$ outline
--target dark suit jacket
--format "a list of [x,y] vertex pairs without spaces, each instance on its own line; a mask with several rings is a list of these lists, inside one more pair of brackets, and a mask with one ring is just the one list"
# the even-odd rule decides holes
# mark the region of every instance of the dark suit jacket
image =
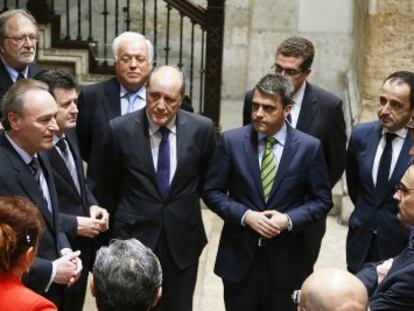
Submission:
[[[323,89],[307,82],[300,113],[296,128],[297,129],[317,138],[321,141],[324,154],[326,158],[329,179],[332,188],[343,174],[345,162],[346,146],[346,129],[342,107],[342,102],[339,98]],[[243,115],[243,126],[251,123],[251,117],[253,90],[247,92],[244,100]]]
[[[2,61],[0,59],[0,102],[4,95],[12,85],[14,83],[13,82]],[[30,64],[29,66],[28,75],[29,78],[32,77],[41,71],[40,67],[34,64]]]
[[79,194],[68,169],[64,161],[60,155],[56,146],[47,153],[50,162],[58,196],[59,207],[60,211],[60,221],[62,229],[65,231],[74,250],[81,250],[81,257],[84,269],[87,271],[92,267],[93,251],[92,239],[85,238],[77,236],[77,216],[89,217],[89,207],[97,203],[94,197],[85,184],[85,180],[82,161],[80,157],[79,151],[77,143],[76,135],[73,131],[69,131],[65,135],[75,161],[81,190],[81,194]]
[[293,229],[282,233],[277,237],[270,239],[266,248],[266,254],[269,258],[271,273],[277,287],[290,290],[299,287],[309,272],[305,269],[311,257],[305,241],[306,233],[305,228],[317,220],[324,217],[331,206],[331,192],[324,159],[320,143],[317,139],[294,129],[288,125],[287,137],[274,184],[267,203],[264,199],[260,176],[257,135],[252,126],[248,126],[229,131],[223,134],[211,164],[204,186],[203,197],[208,206],[225,221],[220,241],[215,268],[215,272],[226,281],[238,282],[247,274],[253,263],[258,247],[258,234],[248,227],[241,225],[242,217],[248,209],[256,211],[276,210],[289,216],[293,224]]
[[356,275],[364,284],[367,289],[369,297],[369,305],[371,311],[409,311],[414,310],[414,251],[408,247],[395,257],[392,266],[386,276],[380,284],[378,284],[376,266],[382,262],[369,264]]
[[[106,80],[106,81],[85,87],[81,92],[79,96],[78,103],[79,115],[76,130],[79,142],[79,146],[82,158],[88,164],[87,171],[87,183],[94,192],[97,167],[101,154],[100,153],[102,141],[109,127],[109,121],[114,118],[121,115],[120,90],[120,85],[116,77]],[[183,105],[183,109],[193,110],[187,99]]]
[[177,168],[171,184],[170,191],[167,197],[163,198],[158,188],[149,139],[148,122],[145,109],[111,120],[109,125],[110,129],[101,154],[103,167],[99,171],[97,182],[98,201],[111,212],[113,220],[113,238],[128,238],[135,237],[155,251],[160,235],[163,230],[174,261],[179,268],[185,268],[196,262],[206,242],[206,238],[201,216],[199,191],[208,164],[215,147],[214,127],[211,120],[201,116],[180,110],[177,115],[176,121],[177,137]]
[[8,141],[3,130],[0,134],[0,177],[0,196],[22,196],[27,198],[33,202],[39,209],[43,215],[45,226],[44,232],[40,239],[39,247],[37,252],[37,256],[29,273],[25,280],[27,286],[55,303],[59,308],[61,301],[61,296],[63,292],[63,286],[53,283],[48,292],[44,291],[50,279],[52,271],[52,262],[61,256],[60,250],[70,246],[65,234],[60,230],[59,221],[59,214],[57,197],[53,178],[47,157],[42,153],[38,154],[49,189],[51,201],[53,208],[53,215],[49,212],[39,187],[35,179],[31,174],[27,166]]
[[378,121],[358,125],[353,130],[348,147],[346,165],[346,171],[348,191],[355,208],[349,219],[349,230],[347,240],[347,259],[348,269],[352,272],[357,272],[362,268],[374,233],[377,233],[378,252],[381,259],[386,259],[397,255],[406,246],[408,235],[397,218],[398,206],[393,197],[395,190],[395,186],[401,179],[409,164],[409,151],[411,144],[408,134],[405,140],[395,167],[390,180],[390,186],[383,194],[377,195],[372,177],[372,170],[375,156],[381,135],[382,129]]

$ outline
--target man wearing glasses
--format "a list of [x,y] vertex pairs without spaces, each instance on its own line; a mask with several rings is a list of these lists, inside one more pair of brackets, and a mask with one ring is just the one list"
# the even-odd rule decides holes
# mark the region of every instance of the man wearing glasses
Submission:
[[[367,289],[369,297],[369,306],[371,311],[382,310],[405,311],[414,310],[414,257],[413,240],[411,240],[407,247],[397,256],[383,262],[373,263],[366,266],[356,275],[364,284]],[[398,219],[404,224],[410,226],[414,226],[414,166],[411,164],[404,174],[399,184],[397,184],[394,198],[398,203]]]
[[32,77],[42,70],[37,66],[33,62],[35,58],[36,50],[36,45],[38,40],[37,25],[33,16],[23,10],[18,9],[3,12],[0,16],[0,101],[10,86],[19,79]]
[[346,248],[348,270],[355,273],[363,267],[364,263],[382,260],[395,256],[407,245],[408,230],[402,226],[397,218],[398,209],[397,204],[393,199],[395,185],[399,182],[409,164],[411,141],[408,133],[407,124],[414,113],[414,99],[412,91],[414,87],[414,73],[406,71],[398,71],[391,74],[385,81],[380,90],[378,113],[378,121],[358,125],[353,129],[348,148],[346,162],[346,170],[348,191],[355,208],[350,217]]
[[[325,155],[331,189],[335,185],[342,175],[344,170],[346,147],[346,129],[342,107],[342,102],[339,98],[325,90],[306,81],[311,72],[311,67],[315,53],[313,44],[309,40],[299,37],[291,37],[282,42],[277,49],[275,61],[272,69],[292,82],[294,88],[293,103],[290,114],[287,118],[292,126],[297,129],[317,138],[321,141],[324,155]],[[307,235],[309,239],[306,244],[312,252],[312,266],[308,268],[311,273],[318,256],[322,239],[326,229],[326,217],[309,227],[310,234]],[[243,126],[251,123],[251,115],[253,91],[246,92],[243,111]]]

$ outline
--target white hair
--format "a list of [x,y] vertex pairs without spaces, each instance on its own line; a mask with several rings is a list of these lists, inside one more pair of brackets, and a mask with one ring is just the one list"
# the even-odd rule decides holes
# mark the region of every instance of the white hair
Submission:
[[118,55],[119,49],[122,43],[127,42],[129,42],[137,40],[144,40],[147,46],[148,56],[148,60],[151,66],[152,66],[153,61],[154,49],[152,44],[151,41],[141,34],[136,32],[126,31],[117,36],[113,41],[112,46],[113,55],[116,62],[118,59]]

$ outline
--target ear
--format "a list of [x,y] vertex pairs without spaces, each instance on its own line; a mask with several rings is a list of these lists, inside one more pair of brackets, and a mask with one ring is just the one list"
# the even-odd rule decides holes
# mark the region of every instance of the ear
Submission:
[[155,307],[159,301],[162,295],[162,287],[159,287],[154,293],[154,295],[150,305],[151,308]]
[[22,261],[22,265],[25,267],[30,268],[35,258],[36,254],[34,247],[33,246],[26,250],[26,252],[22,255],[21,259]]
[[307,68],[309,69],[304,70],[304,74],[306,75],[306,80],[308,78],[311,73],[312,69],[311,71],[311,68]]
[[17,115],[16,113],[10,112],[9,112],[7,116],[7,118],[10,124],[11,128],[11,129],[15,130],[19,130],[21,126],[21,124],[22,118]]
[[287,105],[283,108],[285,117],[290,113],[292,105]]
[[93,276],[90,283],[90,288],[92,296],[95,297],[96,297],[96,291],[95,280]]

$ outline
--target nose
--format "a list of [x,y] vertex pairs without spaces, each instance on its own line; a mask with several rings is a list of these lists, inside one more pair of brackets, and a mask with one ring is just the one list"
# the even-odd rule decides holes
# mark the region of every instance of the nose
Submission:
[[54,131],[54,132],[59,130],[59,128],[57,122],[55,118],[52,118],[49,124],[48,128],[50,131]]
[[71,112],[74,113],[78,113],[78,108],[76,103],[74,102],[72,102],[72,108]]
[[400,192],[398,189],[394,194],[393,198],[398,202],[400,202]]

